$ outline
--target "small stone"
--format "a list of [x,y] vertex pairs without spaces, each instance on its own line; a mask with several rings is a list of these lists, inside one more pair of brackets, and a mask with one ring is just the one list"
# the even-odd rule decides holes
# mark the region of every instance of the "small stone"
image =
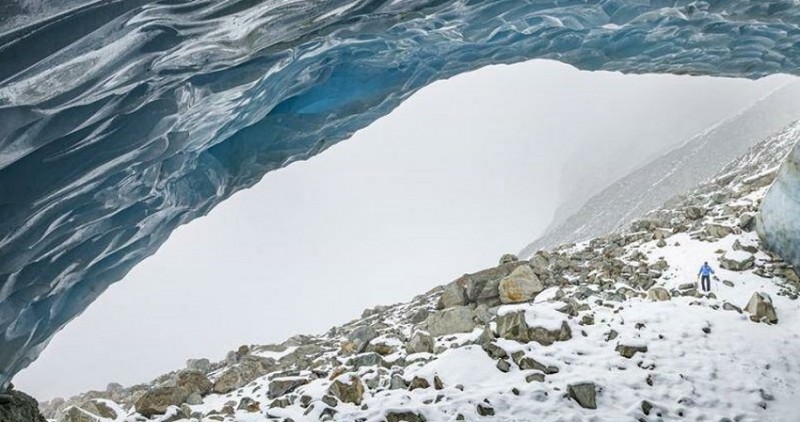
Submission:
[[499,359],[496,366],[501,372],[507,373],[510,369],[510,364],[507,360],[503,359]]
[[494,410],[491,406],[481,403],[480,402],[477,406],[477,413],[481,416],[492,416],[496,415]]
[[414,377],[409,385],[408,390],[412,391],[416,389],[425,389],[430,388],[430,384],[425,378],[419,377]]
[[594,383],[586,382],[587,383],[570,384],[567,388],[569,397],[576,401],[581,407],[589,409],[596,409],[596,387]]
[[545,376],[545,374],[537,372],[526,375],[525,379],[527,383],[534,382],[544,382]]
[[642,353],[646,353],[648,350],[647,346],[637,345],[630,345],[618,344],[615,350],[622,356],[629,359],[633,357],[637,353],[641,352]]

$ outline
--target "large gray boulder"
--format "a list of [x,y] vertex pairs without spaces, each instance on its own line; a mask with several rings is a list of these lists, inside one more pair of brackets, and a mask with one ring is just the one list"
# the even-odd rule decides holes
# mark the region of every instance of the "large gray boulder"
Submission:
[[239,388],[260,377],[274,370],[276,367],[274,360],[251,355],[243,358],[241,362],[224,370],[214,381],[212,392],[219,394],[224,394]]
[[459,306],[432,313],[426,321],[427,330],[433,337],[450,334],[471,332],[475,328],[475,324],[473,320],[473,312],[469,307],[463,306]]
[[721,267],[733,271],[743,271],[752,268],[756,258],[751,254],[742,250],[737,251],[728,251],[719,258]]
[[518,311],[516,312],[510,312],[500,315],[496,319],[497,335],[502,338],[519,341],[525,343],[529,342],[530,338],[528,334],[528,326],[525,319],[525,315],[524,311]]
[[365,388],[360,378],[355,375],[343,375],[334,380],[327,392],[332,395],[342,402],[347,403],[351,403],[356,405],[360,405],[364,394]]
[[671,299],[671,295],[669,291],[662,287],[652,287],[647,293],[647,298],[654,301],[668,301]]
[[99,416],[77,406],[70,406],[61,413],[57,419],[57,422],[99,422],[102,420]]
[[421,331],[416,331],[411,337],[406,344],[406,350],[408,354],[419,353],[433,353],[434,347],[434,341],[433,337],[429,334],[425,332]]
[[453,282],[447,285],[446,285],[437,305],[437,309],[444,309],[456,306],[462,306],[467,304],[467,298],[465,290],[458,282]]
[[194,370],[202,372],[208,372],[211,365],[209,359],[203,358],[197,359],[188,359],[186,362],[186,368],[190,370]]
[[532,342],[533,341],[540,343],[541,345],[548,346],[558,341],[566,341],[572,339],[572,334],[570,326],[566,321],[563,320],[559,328],[554,330],[549,330],[543,327],[531,327],[528,331],[528,336]]
[[190,395],[195,393],[205,397],[211,390],[213,385],[206,375],[200,371],[192,370],[185,370],[180,372],[176,375],[175,382],[175,386],[184,388]]
[[310,379],[303,377],[282,377],[280,378],[276,378],[270,381],[268,388],[268,398],[273,399],[293,391],[299,387],[309,383]]
[[170,406],[180,406],[188,398],[189,394],[184,388],[175,386],[162,386],[150,389],[140,398],[136,401],[135,406],[136,411],[142,415],[149,418],[155,415],[164,414]]
[[347,338],[352,345],[352,347],[356,353],[363,353],[370,341],[378,337],[379,333],[370,325],[366,325],[358,327],[349,334]]
[[779,321],[770,297],[768,294],[761,292],[754,292],[744,310],[750,314],[750,320],[757,322],[764,320],[770,323],[775,324]]
[[499,283],[498,289],[500,301],[505,304],[527,302],[533,299],[539,293],[544,290],[544,284],[537,278],[530,266],[523,265],[518,267],[508,276],[502,279]]

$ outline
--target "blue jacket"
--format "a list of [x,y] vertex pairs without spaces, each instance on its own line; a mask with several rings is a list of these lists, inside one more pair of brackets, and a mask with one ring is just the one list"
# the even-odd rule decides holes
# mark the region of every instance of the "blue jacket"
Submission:
[[704,264],[700,269],[697,275],[708,276],[711,274],[714,274],[714,270],[707,264]]

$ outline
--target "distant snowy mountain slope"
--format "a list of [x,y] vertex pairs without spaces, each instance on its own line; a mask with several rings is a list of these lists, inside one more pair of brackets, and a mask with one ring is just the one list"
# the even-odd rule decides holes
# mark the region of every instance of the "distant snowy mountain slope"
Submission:
[[[754,229],[759,202],[774,179],[777,168],[800,136],[798,122],[727,165],[716,177],[612,234],[536,253],[528,262],[507,254],[496,267],[463,276],[404,303],[367,309],[361,318],[333,328],[321,335],[297,335],[280,344],[241,346],[220,363],[198,358],[188,361],[186,368],[164,375],[150,383],[126,388],[112,383],[105,391],[92,391],[65,401],[58,399],[40,406],[47,417],[63,422],[336,421],[587,420],[607,421],[630,420],[798,421],[800,369],[795,358],[800,352],[800,278],[792,267],[762,247]],[[695,279],[701,261],[709,261],[716,271],[711,293],[701,293]]]
[[520,257],[528,257],[538,250],[566,243],[581,241],[612,232],[661,204],[671,197],[686,191],[716,173],[725,165],[742,154],[754,144],[800,118],[800,82],[793,82],[781,88],[739,113],[697,135],[682,146],[645,165],[609,186],[579,205],[573,200],[568,199],[555,214],[555,219],[541,237],[524,248],[520,253]]

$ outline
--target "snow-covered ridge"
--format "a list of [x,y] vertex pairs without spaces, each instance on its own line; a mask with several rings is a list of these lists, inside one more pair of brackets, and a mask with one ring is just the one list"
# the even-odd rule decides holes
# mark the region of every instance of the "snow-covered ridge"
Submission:
[[256,183],[266,172],[315,155],[386,114],[420,88],[432,82],[487,65],[541,58],[557,60],[588,70],[698,74],[753,78],[776,73],[799,73],[800,10],[794,0],[649,1],[633,0],[401,0],[258,0],[199,1],[167,0],[3,0],[0,4],[0,352],[0,387],[35,358],[53,335],[142,259],[154,253],[176,227],[203,215],[233,193]]
[[[299,421],[322,420],[361,421],[546,420],[679,420],[794,421],[800,416],[796,406],[800,371],[794,358],[800,351],[800,278],[791,266],[763,247],[754,229],[760,202],[775,177],[776,169],[800,137],[800,122],[757,145],[708,182],[673,200],[617,233],[536,253],[528,262],[504,255],[499,266],[466,275],[406,302],[366,310],[361,318],[333,328],[324,334],[292,337],[282,344],[241,346],[224,361],[190,360],[186,369],[167,374],[151,383],[127,388],[111,384],[107,390],[43,404],[44,413],[62,422],[91,421]],[[702,261],[709,261],[715,271],[711,293],[700,292],[696,276]]]
[[578,208],[560,210],[557,214],[564,216],[551,224],[543,235],[520,251],[519,256],[528,258],[537,250],[556,246],[560,244],[585,240],[611,232],[625,226],[630,220],[640,217],[652,209],[659,207],[665,200],[688,190],[717,173],[727,164],[744,153],[751,147],[796,121],[800,115],[800,82],[794,82],[779,89],[737,114],[718,123],[692,138],[680,147],[646,164],[605,188],[591,198],[580,198],[586,201]]

